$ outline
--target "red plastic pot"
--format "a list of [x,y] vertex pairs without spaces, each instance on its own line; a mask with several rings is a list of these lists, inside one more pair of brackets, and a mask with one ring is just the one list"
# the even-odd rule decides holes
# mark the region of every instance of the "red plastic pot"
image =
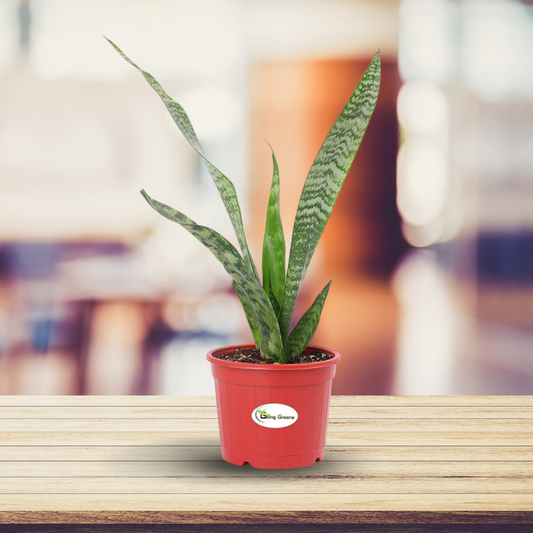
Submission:
[[236,348],[254,348],[253,344],[225,347],[210,351],[207,355],[215,381],[219,427],[223,458],[228,462],[239,465],[250,464],[255,468],[278,469],[305,467],[323,459],[332,381],[340,355],[334,351],[314,346],[306,350],[318,350],[334,355],[332,359],[318,363],[258,365],[225,361],[213,356],[234,352]]

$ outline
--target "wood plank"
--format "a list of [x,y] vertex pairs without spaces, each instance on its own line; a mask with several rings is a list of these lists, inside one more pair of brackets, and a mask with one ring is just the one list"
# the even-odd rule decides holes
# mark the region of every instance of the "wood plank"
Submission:
[[[533,513],[525,511],[430,512],[364,511],[353,512],[347,511],[290,511],[286,512],[264,511],[216,511],[212,512],[168,511],[17,511],[0,511],[0,524],[92,524],[170,524],[174,533],[176,524],[228,525],[233,526],[240,525],[248,528],[241,531],[248,532],[251,524],[271,524],[292,526],[296,524],[355,525],[359,525],[356,531],[364,533],[360,526],[375,525],[383,525],[390,526],[394,524],[414,525],[418,529],[413,530],[402,528],[400,533],[421,532],[420,525],[465,525],[482,524],[485,529],[474,529],[482,533],[487,533],[487,526],[494,533],[493,524],[505,524],[506,528],[499,530],[506,533],[510,531],[524,533],[524,529],[509,529],[523,524],[533,524]],[[371,530],[375,533],[383,533],[383,528]],[[281,529],[265,530],[261,531],[270,531],[278,533]],[[386,529],[399,533],[401,529]],[[319,532],[315,525],[311,531]],[[439,532],[448,533],[440,527]],[[348,531],[339,528],[333,531]],[[447,530],[457,532],[458,528]],[[121,531],[114,528],[108,531]],[[467,533],[467,529],[459,529]],[[468,533],[474,531],[468,528]],[[235,531],[229,528],[228,532]]]
[[[221,460],[221,452],[220,443],[208,445],[157,445],[153,446],[122,445],[108,446],[102,445],[86,446],[82,445],[72,446],[53,445],[49,446],[0,446],[0,461],[59,461],[63,460],[76,461],[181,461],[214,461]],[[533,457],[533,448],[529,451],[525,452]]]
[[[220,445],[219,432],[201,433],[140,432],[0,432],[0,446],[5,445],[41,445],[45,446],[56,445],[91,445],[95,446],[126,445]],[[470,433],[429,432],[425,433],[380,432],[376,433],[366,432],[358,433],[328,433],[327,442],[330,446],[437,446],[530,446],[533,441],[533,433],[507,433],[503,432],[491,433],[476,432]]]
[[[119,428],[121,432],[139,433],[144,432],[197,433],[218,432],[218,420],[214,418],[182,419],[178,417],[166,419],[157,418],[137,419],[60,419],[3,419],[0,423],[0,433],[34,432],[114,432]],[[328,431],[334,433],[351,433],[410,432],[419,434],[431,432],[462,433],[468,432],[528,434],[533,435],[533,419],[392,419],[329,419]]]
[[370,445],[362,446],[336,446],[332,444],[326,446],[325,455],[325,460],[336,461],[469,461],[513,461],[517,462],[533,460],[533,447],[523,446],[477,446],[472,443],[467,446],[457,446],[453,445],[441,446],[422,445],[406,446],[374,446]]
[[[82,407],[72,406],[54,407],[38,406],[4,407],[0,406],[0,429],[6,419],[38,419],[42,420],[51,419],[113,419],[117,420],[132,419],[195,419],[199,418],[208,419],[217,419],[217,411],[215,406],[197,406],[193,407],[187,406],[167,406],[159,407],[153,406],[143,407],[139,406],[125,407],[91,406]],[[514,418],[529,418],[525,416],[518,416]],[[532,419],[533,417],[533,410],[529,410]]]
[[493,432],[516,433],[533,433],[533,419],[432,419],[400,419],[390,418],[388,419],[330,419],[328,425],[328,432],[360,433],[365,432],[395,432],[395,431],[420,433],[445,431],[446,432]]
[[[150,419],[159,418],[164,419],[181,418],[217,418],[216,406],[132,406],[120,407],[98,406],[66,406],[58,407],[36,406],[0,406],[0,419],[91,419]],[[447,407],[404,407],[338,406],[331,405],[329,415],[330,419],[466,419],[533,419],[533,407],[467,407],[463,406],[451,408]]]
[[181,445],[194,446],[198,445],[203,446],[207,445],[220,446],[220,440],[218,432],[189,434],[183,433],[159,432],[155,433],[145,432],[138,433],[126,432],[108,432],[104,433],[92,432],[22,432],[8,433],[0,432],[0,453],[2,445],[19,446],[29,445],[34,446],[62,446],[66,445],[85,446],[105,446],[124,445],[128,446],[143,445],[157,445],[170,446]]
[[209,406],[216,406],[216,401],[214,396],[180,396],[158,395],[56,395],[52,396],[40,395],[0,395],[0,406],[11,407],[29,406],[40,407],[66,406],[95,407],[99,406],[114,407],[137,406],[142,407],[165,406],[169,407],[186,406],[196,407]]
[[439,512],[450,511],[454,512],[465,511],[533,511],[533,494],[464,494],[459,498],[453,494],[359,494],[355,496],[351,494],[302,494],[297,497],[289,498],[284,494],[220,494],[216,495],[174,494],[144,494],[140,496],[125,494],[5,494],[0,500],[0,511],[46,511],[52,509],[59,511],[130,511],[134,508],[137,512],[146,511],[254,511],[267,509],[273,513],[291,511],[424,511]]
[[427,396],[407,396],[401,395],[379,396],[339,396],[331,396],[331,405],[354,406],[382,406],[386,407],[390,406],[419,407],[452,407],[469,406],[492,407],[500,406],[501,407],[529,407],[533,406],[533,395],[480,395],[458,396],[439,396],[435,395]]
[[[52,407],[40,406],[0,407],[0,429],[5,419],[38,419],[42,420],[51,419],[114,419],[119,420],[134,419],[195,419],[199,418],[208,419],[217,419],[217,411],[215,406],[165,406],[161,407],[153,406],[142,407],[140,406],[124,407],[90,406],[83,407],[75,406]],[[530,412],[530,418],[533,418],[533,408]],[[525,416],[518,416],[514,418],[529,418]]]
[[0,485],[8,486],[7,477],[82,477],[159,477],[202,477],[253,478],[298,479],[303,478],[310,479],[331,476],[343,478],[375,478],[452,477],[477,477],[526,478],[533,479],[533,461],[526,462],[484,461],[469,462],[465,461],[365,461],[348,461],[338,462],[330,460],[317,463],[312,467],[299,470],[264,470],[254,469],[248,465],[243,467],[227,464],[220,457],[214,460],[192,461],[78,461],[69,460],[59,461],[0,461]]
[[434,513],[483,512],[530,512],[533,521],[533,397],[332,397],[326,460],[306,469],[273,471],[233,466],[221,460],[214,398],[210,397],[15,397],[0,397],[0,522],[4,512],[76,511],[96,512],[198,512],[200,517],[215,512],[256,512],[259,508],[275,513],[301,511],[345,512],[355,516],[362,512]]
[[449,432],[405,433],[399,432],[389,433],[385,432],[373,433],[342,433],[328,432],[327,440],[328,444],[359,445],[422,446],[430,445],[435,446],[478,446],[482,445],[495,446],[529,446],[533,441],[533,433],[508,433],[504,432],[494,433],[468,432],[456,433]]
[[[142,407],[151,406],[188,406],[195,407],[216,405],[214,396],[115,396],[111,395],[101,396],[71,396],[5,395],[0,397],[0,406],[28,406],[138,406]],[[462,406],[497,407],[533,407],[533,395],[494,395],[462,396],[397,396],[331,396],[331,406],[380,406],[387,407],[391,406],[418,407],[458,407]]]
[[76,478],[62,477],[18,477],[0,478],[0,494],[116,494],[278,494],[282,493],[287,495],[300,494],[425,494],[530,494],[533,498],[533,478],[510,478],[494,477],[490,478],[462,477],[406,477],[401,479],[389,477],[369,478],[358,476],[347,476],[337,475],[321,477],[311,474],[304,477],[284,477],[282,487],[278,478],[265,476],[261,477],[250,476],[244,471],[240,477],[214,476],[208,478],[191,476],[159,477],[80,477]]
[[[136,461],[215,461],[221,458],[220,444],[211,445],[165,445],[145,446],[141,445],[89,446],[63,446],[59,445],[47,446],[0,446],[0,461]],[[431,461],[475,461],[512,462],[533,461],[533,446],[378,446],[341,446],[327,445],[324,462],[333,461],[337,462],[396,461],[414,461],[418,462]]]

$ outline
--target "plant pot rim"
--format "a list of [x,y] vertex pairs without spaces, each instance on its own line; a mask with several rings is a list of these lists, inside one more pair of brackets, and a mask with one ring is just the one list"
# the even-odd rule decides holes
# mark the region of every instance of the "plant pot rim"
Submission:
[[296,371],[316,369],[337,364],[341,358],[339,353],[334,350],[315,345],[309,345],[304,352],[308,350],[319,350],[334,355],[330,360],[309,363],[293,364],[265,364],[243,363],[218,359],[211,354],[222,351],[227,352],[235,351],[236,348],[247,349],[254,348],[256,344],[240,344],[216,348],[209,351],[206,357],[210,363],[225,367],[232,367],[237,369],[258,371],[257,370],[273,372],[280,371]]

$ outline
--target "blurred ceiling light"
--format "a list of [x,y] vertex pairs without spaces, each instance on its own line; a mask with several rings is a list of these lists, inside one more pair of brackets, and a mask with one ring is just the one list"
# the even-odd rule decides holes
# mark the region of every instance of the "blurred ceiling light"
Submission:
[[490,100],[496,100],[508,94],[531,93],[531,82],[533,78],[533,63],[531,52],[533,45],[533,18],[528,17],[528,8],[514,0],[470,0],[463,2],[464,37],[463,48],[464,49],[462,67],[464,79],[471,90],[481,97]]
[[445,155],[439,145],[434,141],[423,139],[411,139],[402,145],[399,151],[397,165],[398,187],[398,194],[397,201],[399,210],[404,220],[412,225],[424,225],[435,219],[445,205],[448,187]]
[[421,225],[413,225],[403,221],[402,228],[402,232],[405,238],[412,246],[419,247],[426,247],[440,241],[443,230],[443,222],[441,216],[427,224]]
[[160,0],[156,1],[130,0],[42,0],[32,3],[33,30],[31,42],[31,62],[37,72],[44,78],[118,79],[136,76],[135,71],[115,54],[101,35],[104,34],[115,42],[139,64],[149,66],[158,79],[185,73],[190,73],[206,77],[217,75],[238,63],[243,53],[241,15],[242,8],[240,0]]
[[452,2],[448,0],[402,0],[400,5],[399,66],[401,75],[404,80],[424,79],[439,84],[446,83],[453,75],[455,54],[454,37],[455,30],[454,26],[455,10]]
[[243,112],[236,94],[225,87],[217,86],[206,86],[184,94],[180,98],[180,102],[190,119],[200,140],[208,142],[218,141],[227,137],[236,131],[241,123]]
[[15,0],[3,0],[0,4],[0,74],[7,72],[14,66],[19,52],[20,24],[18,18],[18,14],[19,2]]
[[448,108],[446,98],[442,90],[430,82],[420,81],[412,81],[404,84],[399,92],[398,101],[398,115],[401,126],[410,134],[417,135],[430,135],[438,132],[446,123],[448,112]]

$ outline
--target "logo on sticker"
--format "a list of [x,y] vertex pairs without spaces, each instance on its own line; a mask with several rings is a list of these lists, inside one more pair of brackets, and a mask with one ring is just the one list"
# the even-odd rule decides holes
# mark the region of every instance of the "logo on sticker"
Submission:
[[282,428],[287,427],[295,423],[298,418],[298,414],[296,410],[289,406],[284,404],[271,403],[262,405],[252,411],[252,420],[259,425],[268,428]]

